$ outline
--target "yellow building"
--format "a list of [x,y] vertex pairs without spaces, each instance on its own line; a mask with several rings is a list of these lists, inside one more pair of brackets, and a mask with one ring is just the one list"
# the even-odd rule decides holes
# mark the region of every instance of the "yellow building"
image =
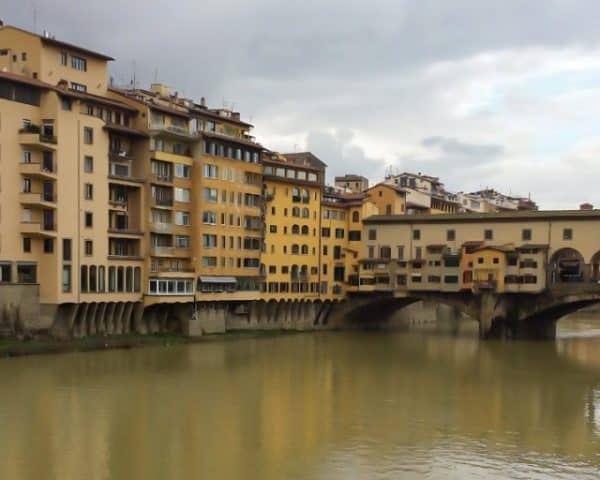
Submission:
[[331,286],[324,281],[319,262],[319,253],[321,249],[321,204],[325,170],[325,164],[312,154],[306,153],[280,155],[271,153],[263,155],[263,176],[265,207],[265,220],[264,249],[261,258],[261,269],[264,276],[263,290],[261,298],[268,300],[272,299],[317,298],[322,294],[326,295]]
[[377,207],[379,214],[384,215],[401,215],[406,213],[407,207],[407,195],[405,191],[395,185],[384,183],[380,183],[366,190],[370,201]]
[[321,205],[321,256],[320,261],[323,281],[328,284],[327,299],[343,299],[348,292],[354,292],[358,290],[358,268],[359,256],[363,250],[362,219],[378,213],[377,207],[369,200],[368,193],[356,193],[350,194],[337,192],[330,188],[326,188]]

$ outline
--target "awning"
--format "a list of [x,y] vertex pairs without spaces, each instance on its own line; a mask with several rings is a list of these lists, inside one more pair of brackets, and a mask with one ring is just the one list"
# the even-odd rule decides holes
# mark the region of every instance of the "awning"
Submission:
[[199,278],[200,282],[204,283],[227,284],[236,284],[237,282],[236,278],[235,277],[231,277],[223,276],[222,277],[216,276],[199,276]]

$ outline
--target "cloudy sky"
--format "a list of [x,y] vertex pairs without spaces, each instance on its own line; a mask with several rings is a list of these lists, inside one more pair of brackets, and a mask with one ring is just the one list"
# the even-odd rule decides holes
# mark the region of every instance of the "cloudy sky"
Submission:
[[37,30],[48,29],[59,39],[72,42],[115,56],[110,72],[118,83],[128,84],[134,71],[141,86],[156,80],[172,86],[182,95],[198,99],[205,95],[210,106],[232,105],[254,124],[256,136],[264,145],[279,151],[311,150],[329,165],[329,176],[347,172],[363,174],[376,182],[389,170],[421,172],[439,176],[450,190],[471,190],[489,186],[508,193],[531,196],[544,208],[575,208],[585,200],[600,206],[600,123],[597,112],[600,101],[600,3],[596,0],[181,0],[104,0],[100,3],[75,0],[0,0],[0,15],[4,21],[31,30],[34,26],[34,5]]

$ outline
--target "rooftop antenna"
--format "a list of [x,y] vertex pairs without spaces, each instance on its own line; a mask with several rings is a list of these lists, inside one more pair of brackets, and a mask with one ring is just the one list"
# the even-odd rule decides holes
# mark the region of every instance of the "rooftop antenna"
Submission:
[[36,32],[37,32],[37,6],[35,2],[33,0],[31,3],[32,7],[33,25],[33,31]]
[[136,64],[135,60],[132,61],[133,69],[133,90],[136,90]]

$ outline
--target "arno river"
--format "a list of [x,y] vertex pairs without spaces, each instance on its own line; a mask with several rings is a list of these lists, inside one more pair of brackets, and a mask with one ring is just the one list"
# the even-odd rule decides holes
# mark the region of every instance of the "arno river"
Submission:
[[467,333],[383,332],[318,333],[215,339],[195,345],[0,359],[0,479],[388,479],[513,479],[596,479],[600,477],[600,335],[599,318],[585,323],[561,322],[561,339],[545,342],[482,342]]

